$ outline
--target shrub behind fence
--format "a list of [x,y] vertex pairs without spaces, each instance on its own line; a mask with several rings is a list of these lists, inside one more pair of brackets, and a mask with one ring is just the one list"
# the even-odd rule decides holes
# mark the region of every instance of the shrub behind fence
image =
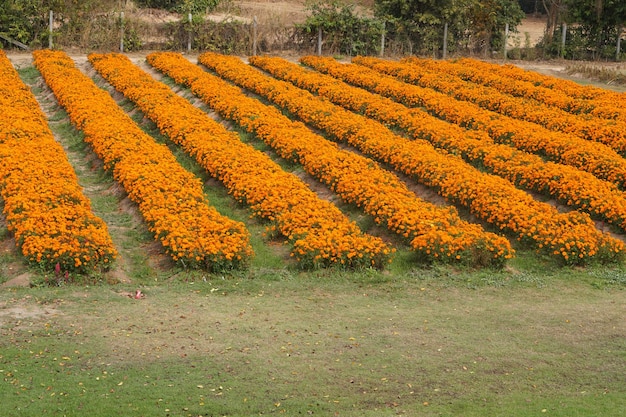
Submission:
[[[118,12],[94,13],[80,19],[69,19],[51,14],[49,30],[36,33],[30,44],[31,49],[50,47],[61,49],[79,49],[85,51],[117,51],[129,52],[142,50],[209,51],[227,54],[246,55],[278,53],[289,51],[299,54],[319,53],[349,56],[360,55],[428,55],[438,58],[453,55],[478,55],[491,58],[533,59],[537,58],[562,57],[568,59],[608,59],[621,60],[626,58],[626,53],[620,49],[620,42],[615,43],[616,34],[611,34],[602,44],[592,49],[585,41],[584,27],[559,28],[551,43],[541,42],[536,46],[530,44],[526,38],[522,43],[523,33],[503,33],[500,37],[509,39],[494,51],[484,39],[475,39],[462,33],[447,33],[446,25],[425,27],[423,32],[429,34],[417,42],[394,32],[393,26],[376,23],[373,19],[365,21],[369,26],[345,32],[344,27],[336,30],[316,30],[309,25],[281,24],[269,21],[260,23],[254,19],[226,18],[220,21],[204,19],[198,16],[171,22],[150,22]],[[561,36],[564,30],[567,36]]]

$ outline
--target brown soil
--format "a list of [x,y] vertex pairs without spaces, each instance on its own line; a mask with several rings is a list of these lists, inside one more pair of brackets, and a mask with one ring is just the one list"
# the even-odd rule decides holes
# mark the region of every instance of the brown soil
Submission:
[[[510,46],[516,46],[517,41],[521,47],[529,46],[533,47],[540,41],[544,34],[546,25],[546,20],[543,18],[528,17],[522,21],[522,24],[517,28],[516,32],[511,33],[509,43]],[[528,35],[529,45],[526,45],[526,37]]]
[[15,327],[20,326],[24,320],[34,321],[46,316],[55,316],[60,314],[55,306],[42,306],[35,304],[27,297],[27,298],[19,300],[11,300],[0,303],[0,328],[8,325],[12,325]]

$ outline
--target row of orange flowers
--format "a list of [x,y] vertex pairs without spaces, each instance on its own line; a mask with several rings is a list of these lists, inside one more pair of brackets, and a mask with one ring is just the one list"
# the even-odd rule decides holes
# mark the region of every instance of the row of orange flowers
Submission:
[[85,139],[104,162],[105,169],[111,169],[114,177],[123,187],[132,201],[136,202],[151,231],[172,258],[185,266],[212,269],[227,269],[245,266],[252,255],[248,232],[243,224],[221,215],[212,207],[208,205],[199,179],[183,169],[166,146],[157,144],[154,139],[144,133],[116,103],[106,91],[99,89],[92,80],[81,72],[64,52],[43,50],[34,52],[34,62],[61,105],[66,109],[73,124],[85,134]]
[[301,123],[292,121],[275,108],[248,97],[237,88],[191,64],[182,55],[159,53],[147,56],[149,63],[175,80],[189,86],[192,91],[223,116],[233,120],[245,129],[254,133],[284,158],[301,164],[307,172],[326,184],[346,202],[357,206],[374,217],[375,222],[400,235],[409,242],[413,250],[425,258],[467,262],[481,261],[488,264],[501,265],[513,252],[507,239],[492,233],[485,232],[480,226],[462,221],[453,207],[439,207],[418,198],[393,174],[380,168],[375,162],[351,152],[342,150],[335,144],[312,132]]
[[419,65],[397,62],[393,63],[376,58],[360,57],[352,61],[361,65],[369,66],[379,71],[396,76],[406,82],[433,89],[449,95],[457,99],[474,103],[484,108],[521,120],[525,120],[545,127],[549,130],[568,133],[589,140],[605,144],[621,154],[626,154],[626,122],[593,118],[588,116],[570,114],[562,110],[548,107],[536,101],[514,97],[500,92],[496,88],[486,87],[464,81],[457,77],[444,71],[434,71]]
[[431,89],[405,83],[379,72],[391,72],[394,68],[395,63],[384,61],[374,61],[367,58],[354,58],[355,63],[365,63],[369,66],[375,66],[378,72],[361,65],[356,68],[350,66],[351,72],[333,65],[331,60],[313,57],[304,57],[301,61],[317,70],[341,78],[350,83],[400,102],[410,107],[421,107],[438,117],[466,128],[471,128],[480,132],[485,132],[497,143],[509,144],[525,151],[539,154],[560,163],[573,166],[581,170],[591,173],[597,177],[614,183],[621,188],[626,188],[626,160],[607,146],[562,133],[550,131],[535,124],[515,119],[484,109],[473,103],[460,101]]
[[83,193],[73,169],[61,145],[56,141],[34,96],[20,78],[3,51],[0,51],[0,193],[3,203],[3,212],[9,230],[14,234],[17,245],[29,262],[39,265],[45,270],[54,270],[87,272],[96,268],[107,268],[114,260],[117,254],[105,223],[92,212],[90,202]]
[[504,179],[480,172],[456,156],[436,151],[429,142],[421,140],[411,141],[394,134],[378,122],[353,113],[317,97],[288,83],[273,79],[235,58],[206,53],[199,57],[199,61],[222,76],[266,98],[336,138],[349,143],[368,155],[389,164],[399,171],[435,188],[445,198],[469,209],[473,214],[505,231],[513,232],[519,239],[527,241],[567,262],[575,263],[585,262],[595,257],[610,258],[624,250],[624,244],[597,230],[588,215],[579,212],[561,213],[548,204],[539,202]]
[[292,254],[301,266],[309,268],[334,264],[341,264],[351,267],[367,266],[382,267],[389,262],[392,251],[380,238],[366,235],[333,204],[320,198],[298,177],[285,171],[264,153],[240,141],[239,137],[163,84],[155,80],[131,62],[126,56],[120,54],[92,55],[88,58],[96,70],[110,83],[138,106],[158,126],[162,133],[168,136],[192,156],[213,176],[222,181],[231,194],[240,202],[249,205],[254,215],[272,221],[271,229],[275,229],[288,238],[293,246]]
[[528,82],[534,85],[557,91],[572,98],[580,100],[593,100],[595,108],[592,113],[601,117],[626,119],[626,109],[623,108],[626,104],[626,93],[621,93],[606,89],[589,85],[584,85],[577,82],[542,74],[535,71],[526,70],[511,64],[498,65],[466,58],[459,61],[471,65],[479,65],[482,70],[489,72],[498,74],[516,80]]
[[476,60],[466,61],[456,61],[448,60],[444,61],[412,57],[401,60],[404,62],[417,65],[431,71],[443,71],[447,74],[452,75],[470,83],[493,88],[503,93],[516,97],[526,98],[540,102],[549,106],[559,108],[573,114],[588,113],[594,108],[593,102],[586,100],[577,100],[559,92],[541,87],[528,82],[517,81],[502,75],[484,70],[481,65],[481,61]]
[[[250,63],[281,79],[286,80],[300,87],[316,93],[339,105],[385,123],[400,127],[410,133],[411,137],[426,139],[434,145],[455,154],[461,155],[467,160],[525,188],[553,196],[565,204],[579,208],[626,230],[626,194],[622,192],[612,183],[600,180],[592,175],[569,166],[546,162],[538,156],[517,150],[509,146],[494,144],[485,132],[467,132],[458,126],[447,123],[418,109],[410,109],[389,99],[349,85],[330,76],[310,71],[280,58],[262,57],[250,57]],[[324,61],[327,67],[336,66],[334,73],[362,72],[358,66],[351,64],[341,64],[331,58],[312,57],[311,61]]]
[[[619,93],[589,85],[584,85],[576,82],[539,73],[535,71],[523,69],[512,64],[506,64],[502,65],[494,64],[482,65],[487,63],[480,61],[481,68],[487,71],[495,71],[505,75],[510,78],[525,81],[551,89],[559,90],[572,97],[585,100],[596,100],[598,99],[603,101],[609,98],[617,98],[622,95]],[[474,60],[470,60],[467,64],[474,65]]]
[[624,106],[626,102],[626,95],[579,84],[570,81],[547,76],[542,76],[536,72],[525,71],[510,64],[502,65],[486,62],[471,58],[463,58],[453,62],[460,71],[458,75],[464,74],[463,78],[467,77],[473,81],[494,87],[513,95],[535,99],[549,105],[558,107],[571,113],[577,113],[584,112],[600,118],[626,120],[626,110]]
[[[626,121],[621,117],[619,104],[614,100],[607,106],[607,101],[593,100],[577,100],[559,92],[537,87],[532,83],[512,82],[510,78],[482,70],[477,60],[457,64],[451,61],[413,58],[406,58],[403,62],[434,73],[442,73],[452,77],[457,81],[467,81],[469,89],[480,88],[479,94],[491,92],[492,96],[498,94],[497,99],[491,100],[489,105],[480,104],[484,107],[491,108],[505,114],[509,112],[513,115],[524,115],[526,120],[539,124],[551,130],[568,132],[582,138],[606,144],[624,155],[626,151],[626,135],[623,131],[626,126]],[[605,112],[601,109],[609,107]],[[504,112],[497,108],[505,108]]]

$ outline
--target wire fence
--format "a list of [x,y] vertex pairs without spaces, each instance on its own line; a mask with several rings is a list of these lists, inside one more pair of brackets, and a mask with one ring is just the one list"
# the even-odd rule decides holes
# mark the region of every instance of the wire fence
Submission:
[[[152,50],[195,51],[213,51],[226,54],[249,55],[292,52],[299,54],[371,55],[392,56],[414,54],[445,58],[451,55],[478,55],[488,58],[537,59],[557,56],[566,59],[585,59],[612,58],[619,61],[626,58],[622,40],[626,34],[620,34],[615,41],[601,45],[602,50],[591,50],[581,41],[585,35],[580,28],[563,25],[549,43],[534,44],[522,33],[510,31],[507,24],[502,34],[490,34],[499,42],[465,36],[463,31],[454,34],[449,33],[447,24],[428,28],[430,35],[417,42],[386,30],[384,24],[378,32],[369,32],[366,38],[351,38],[344,33],[325,32],[320,28],[316,31],[293,24],[235,17],[213,20],[191,15],[169,22],[153,22],[120,12],[94,13],[86,19],[68,20],[50,10],[48,18],[48,28],[40,32],[29,46],[33,49],[41,48],[76,49],[91,51],[119,51],[126,52]],[[14,47],[27,48],[27,46],[3,36],[0,41]]]
[[[314,31],[295,24],[274,23],[270,20],[258,21],[255,17],[251,19],[230,17],[219,20],[212,20],[190,15],[175,21],[163,22],[149,22],[120,12],[98,13],[80,21],[67,21],[50,10],[48,29],[30,44],[34,48],[49,48],[106,51],[118,50],[124,52],[147,50],[202,51],[207,50],[228,54],[251,55],[292,51],[301,54],[380,55],[432,54],[445,57],[450,53],[458,52],[466,55],[479,52],[482,48],[480,40],[459,39],[448,35],[448,25],[432,28],[433,35],[418,43],[386,31],[384,23],[378,31],[368,31],[365,38],[342,32],[324,31],[320,28]],[[506,54],[506,49],[494,51],[488,51],[489,55]]]

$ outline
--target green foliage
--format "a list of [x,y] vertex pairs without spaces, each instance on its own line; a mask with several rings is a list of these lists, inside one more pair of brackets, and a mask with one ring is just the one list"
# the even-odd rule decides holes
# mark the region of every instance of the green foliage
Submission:
[[180,1],[178,0],[136,0],[135,2],[138,6],[143,7],[170,10],[174,10],[177,5]]
[[598,0],[594,1],[582,0],[567,0],[567,4],[570,20],[580,23],[589,27],[592,33],[600,32],[608,28],[615,27],[626,24],[626,3],[622,0]]
[[[512,30],[520,23],[524,16],[518,2],[513,0],[376,0],[375,7],[376,15],[389,23],[390,34],[396,38],[404,40],[410,44],[410,52],[423,53],[439,49],[443,42],[443,27],[447,22],[449,30],[449,49],[473,47],[477,49],[482,49],[498,47],[501,42],[503,30],[507,22]],[[470,44],[469,39],[473,39],[474,44]]]
[[[110,48],[113,31],[117,37],[119,26],[116,9],[119,5],[119,0],[85,0],[81,1],[71,0],[3,0],[0,9],[0,33],[35,48],[46,45],[49,39],[49,12],[53,10],[55,24],[54,35],[55,41],[60,40],[65,44],[90,48]],[[137,39],[133,39],[132,29],[125,40],[131,49],[137,47]]]
[[622,0],[598,0],[593,2],[582,0],[567,0],[568,11],[567,22],[574,22],[579,24],[574,30],[573,36],[580,36],[584,42],[578,49],[591,51],[591,57],[582,56],[581,58],[614,58],[616,53],[617,37],[621,34],[621,30],[626,24],[626,3]]
[[[540,45],[546,56],[559,56],[569,59],[587,60],[592,59],[622,59],[623,55],[617,56],[617,45],[618,39],[626,25],[626,3],[622,0],[552,0],[547,10],[549,19],[545,38]],[[566,36],[565,47],[562,46],[562,23],[568,23]]]
[[527,14],[534,14],[536,15],[543,11],[543,5],[541,0],[518,0],[518,2],[522,11]]
[[318,30],[322,29],[325,48],[331,52],[336,52],[348,55],[364,55],[379,52],[380,42],[384,26],[380,20],[358,15],[353,4],[347,4],[337,0],[322,0],[307,6],[310,14],[304,23],[296,25],[296,29],[300,37],[304,39],[306,44],[313,45],[317,43]]
[[433,49],[434,45],[438,44],[438,34],[436,28],[443,27],[444,20],[441,12],[445,10],[449,1],[439,2],[432,0],[376,0],[375,5],[375,14],[386,22],[386,28],[391,38],[409,45],[408,52],[413,53],[415,43],[417,46],[417,51],[421,50],[420,45],[430,44],[430,49]]
[[192,49],[209,51],[227,54],[246,54],[250,53],[251,37],[251,25],[242,21],[234,20],[229,20],[218,22],[203,19],[200,15],[194,15],[190,24],[186,18],[179,21],[169,23],[165,29],[165,35],[168,39],[167,48],[174,50],[186,50],[190,34],[192,41]]
[[143,43],[137,29],[135,22],[128,19],[124,19],[122,23],[124,26],[124,37],[123,39],[124,51],[135,51],[140,50],[143,45]]
[[135,2],[140,6],[167,10],[186,14],[189,13],[196,14],[214,10],[219,4],[220,0],[140,0]]
[[213,10],[218,6],[220,0],[183,0],[179,2],[177,9],[180,12],[196,14]]
[[[110,49],[119,44],[119,0],[2,0],[0,7],[0,33],[32,47],[39,47],[47,44],[49,37],[49,11],[53,10],[56,26],[54,30],[55,42],[91,49]],[[159,8],[186,14],[201,14],[215,9],[221,0],[140,0],[135,2],[141,6]],[[129,51],[140,49],[142,44],[136,24],[127,19],[123,22],[125,27],[124,42],[124,50]]]
[[508,0],[485,0],[481,1],[471,1],[470,17],[473,24],[471,30],[475,36],[482,37],[484,43],[497,50],[502,48],[503,36],[501,36],[505,29],[506,24],[508,23],[511,31],[520,23],[525,16],[516,1]]
[[40,40],[46,36],[47,20],[48,7],[44,1],[38,0],[2,0],[2,6],[0,6],[0,33],[20,42],[30,45],[36,40]]

